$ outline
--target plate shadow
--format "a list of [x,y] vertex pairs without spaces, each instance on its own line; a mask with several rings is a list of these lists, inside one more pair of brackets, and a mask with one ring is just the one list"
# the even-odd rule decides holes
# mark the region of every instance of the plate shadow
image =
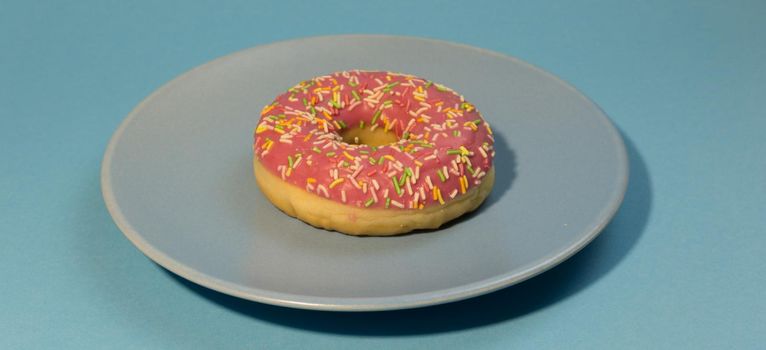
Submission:
[[[521,283],[489,294],[457,302],[421,308],[404,310],[354,313],[301,310],[268,305],[237,298],[202,287],[163,269],[171,279],[211,302],[234,312],[268,322],[284,326],[313,331],[352,335],[392,336],[440,333],[474,328],[510,320],[553,305],[585,289],[606,275],[622,262],[644,232],[651,211],[652,201],[652,184],[646,164],[632,141],[623,134],[631,167],[630,180],[624,202],[615,217],[596,239],[574,256],[543,274]],[[497,168],[507,180],[497,184],[500,195],[509,189],[515,172],[513,163],[506,168]],[[502,138],[498,138],[498,153],[510,151]],[[492,205],[491,197],[485,205]]]

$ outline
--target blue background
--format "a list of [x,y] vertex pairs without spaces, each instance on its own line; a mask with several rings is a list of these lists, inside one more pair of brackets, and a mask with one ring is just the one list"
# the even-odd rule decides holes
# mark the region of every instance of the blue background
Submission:
[[[287,348],[608,348],[724,348],[751,349],[766,348],[766,149],[766,1],[655,1],[642,3],[603,1],[547,2],[354,2],[324,1],[320,4],[232,2],[44,2],[0,1],[0,348],[161,349],[282,347]],[[354,314],[293,310],[240,300],[188,283],[149,261],[121,235],[106,210],[100,194],[99,167],[106,144],[123,117],[152,90],[192,67],[240,49],[290,38],[343,33],[376,33],[420,36],[460,42],[516,56],[566,79],[599,104],[625,135],[631,163],[631,180],[624,205],[606,231],[581,253],[545,274],[499,292],[461,302],[415,310]]]

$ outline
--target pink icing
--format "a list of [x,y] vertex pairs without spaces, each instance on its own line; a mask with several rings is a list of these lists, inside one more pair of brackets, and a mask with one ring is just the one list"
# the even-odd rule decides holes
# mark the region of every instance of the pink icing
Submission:
[[[358,207],[401,209],[414,209],[443,204],[479,185],[492,165],[494,155],[492,131],[478,111],[460,95],[448,88],[415,76],[388,72],[344,71],[302,82],[280,95],[262,110],[261,119],[255,131],[254,154],[264,167],[287,182],[330,200]],[[375,147],[344,143],[339,133],[346,128],[385,128],[394,133],[400,141],[389,145]]]

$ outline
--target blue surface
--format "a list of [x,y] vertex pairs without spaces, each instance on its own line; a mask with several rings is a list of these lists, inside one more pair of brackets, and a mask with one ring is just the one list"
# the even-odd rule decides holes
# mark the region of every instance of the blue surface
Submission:
[[[320,6],[235,3],[80,2],[76,5],[0,1],[0,336],[0,348],[126,348],[159,349],[275,347],[294,348],[513,348],[722,348],[753,349],[766,347],[766,276],[766,138],[762,137],[766,124],[766,3],[759,1],[730,3],[668,2],[489,2],[477,5],[403,3],[323,2]],[[589,247],[561,266],[524,283],[483,297],[425,309],[363,314],[327,313],[286,309],[243,301],[198,287],[173,276],[147,259],[123,237],[104,208],[100,193],[99,166],[107,141],[124,116],[152,90],[190,68],[236,50],[283,39],[337,33],[386,33],[430,37],[469,44],[517,56],[561,76],[596,101],[623,131],[631,159],[631,181],[625,202],[612,224]]]

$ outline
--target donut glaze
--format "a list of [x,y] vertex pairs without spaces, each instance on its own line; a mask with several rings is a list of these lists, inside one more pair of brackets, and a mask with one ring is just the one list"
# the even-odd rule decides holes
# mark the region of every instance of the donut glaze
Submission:
[[[261,166],[284,181],[308,192],[335,202],[359,208],[398,210],[416,210],[443,205],[479,186],[493,165],[494,152],[491,128],[475,107],[456,92],[442,85],[411,75],[379,71],[355,71],[338,72],[301,82],[279,96],[261,111],[261,119],[255,130],[254,156]],[[393,134],[393,143],[375,146],[344,141],[343,134],[356,128],[373,132],[382,130]]]

